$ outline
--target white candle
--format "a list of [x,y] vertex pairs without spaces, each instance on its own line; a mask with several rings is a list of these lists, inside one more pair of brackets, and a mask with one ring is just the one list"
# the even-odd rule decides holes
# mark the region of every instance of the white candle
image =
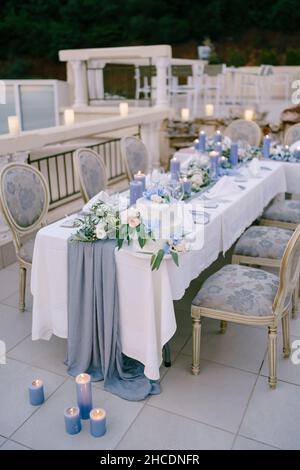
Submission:
[[129,109],[128,104],[127,102],[123,102],[119,104],[119,109],[120,115],[121,117],[125,117],[128,116]]
[[206,104],[205,107],[205,113],[207,117],[209,117],[213,116],[214,112],[214,105],[212,104]]
[[190,112],[189,108],[182,108],[181,111],[181,118],[182,122],[186,122],[189,121],[190,117]]
[[19,121],[18,116],[8,116],[8,122],[9,134],[12,136],[18,136],[20,133],[20,125]]
[[244,118],[245,120],[252,121],[254,118],[254,110],[252,109],[246,109],[244,113]]
[[65,109],[64,112],[64,122],[66,126],[70,126],[74,124],[75,120],[75,114],[73,109]]

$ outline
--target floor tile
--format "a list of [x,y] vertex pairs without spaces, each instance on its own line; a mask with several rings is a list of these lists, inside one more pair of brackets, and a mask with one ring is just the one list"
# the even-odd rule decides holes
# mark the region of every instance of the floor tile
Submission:
[[0,301],[6,298],[14,293],[18,291],[18,272],[5,268],[7,269],[0,270]]
[[6,440],[6,438],[1,436],[0,437],[0,449],[1,447],[4,443]]
[[162,394],[150,398],[149,404],[165,410],[209,424],[216,426],[229,431],[236,432],[240,423],[252,389],[256,379],[256,375],[250,373],[216,364],[212,362],[202,361],[200,374],[197,376],[193,376],[190,371],[190,357],[184,355],[180,355],[173,366],[162,380]]
[[7,364],[0,366],[0,417],[0,434],[8,437],[33,413],[38,409],[30,405],[28,395],[28,387],[32,380],[36,378],[40,378],[44,381],[45,399],[64,381],[64,378],[37,368],[33,367],[8,358]]
[[10,357],[43,369],[65,376],[67,375],[67,369],[64,363],[67,351],[67,340],[54,336],[48,341],[43,340],[33,341],[32,342],[31,335],[20,343],[8,353],[8,357]]
[[[256,373],[259,371],[263,361],[267,347],[267,331],[263,328],[255,328],[250,326],[228,323],[228,327],[225,334],[220,334],[219,329],[220,322],[215,320],[204,319],[203,323],[201,339],[201,357],[218,363],[242,369],[247,371]],[[192,355],[192,338],[182,350],[182,353]]]
[[[299,344],[295,343],[295,347],[297,344],[297,349],[293,349],[290,358],[284,358],[282,352],[282,339],[281,335],[278,339],[278,351],[277,355],[278,361],[278,369],[277,373],[278,375],[278,379],[280,380],[298,385],[300,385],[300,338],[298,337],[291,336],[291,347],[294,341],[299,342]],[[261,372],[261,375],[268,377],[268,359],[267,355],[266,355]],[[293,364],[293,358],[295,355],[297,359],[298,364]]]
[[[18,309],[19,307],[19,292],[17,291],[1,301],[2,304],[8,305],[14,307]],[[30,291],[30,287],[26,287],[25,298],[25,310],[26,312],[30,312],[32,311],[33,301],[33,297]]]
[[14,450],[12,451],[19,450],[29,450],[29,448],[22,445],[18,443],[11,440],[7,440],[4,445],[0,448],[0,450]]
[[15,346],[26,337],[31,334],[31,313],[27,312],[20,313],[18,309],[6,305],[0,304],[0,339],[6,343],[6,350],[8,351]]
[[241,436],[238,436],[233,447],[233,450],[278,450],[278,449],[260,442],[252,440],[252,439],[245,438]]
[[283,382],[279,382],[275,390],[271,390],[268,386],[266,377],[260,377],[257,383],[249,404],[248,408],[239,433],[244,436],[284,449],[300,449],[300,437],[299,433],[300,411],[300,387]]
[[20,263],[16,262],[14,263],[13,263],[7,266],[6,269],[8,270],[12,270],[16,272],[18,272],[19,268],[19,264]]
[[76,450],[85,449],[113,449],[121,439],[143,406],[144,402],[131,402],[123,400],[109,393],[103,391],[98,388],[93,387],[93,398],[94,406],[99,406],[105,409],[107,413],[107,433],[102,438],[95,438],[90,435],[89,428],[89,421],[82,421],[82,430],[79,434],[72,436],[66,434],[64,426],[63,412],[65,408],[76,404],[76,394],[74,381],[68,380],[12,437],[12,438],[26,446],[36,449],[72,449]]
[[117,447],[119,449],[141,449],[150,450],[159,449],[163,450],[172,449],[181,449],[185,450],[192,449],[230,449],[234,438],[233,434],[211,427],[207,425],[148,406],[146,406],[139,415],[130,429]]

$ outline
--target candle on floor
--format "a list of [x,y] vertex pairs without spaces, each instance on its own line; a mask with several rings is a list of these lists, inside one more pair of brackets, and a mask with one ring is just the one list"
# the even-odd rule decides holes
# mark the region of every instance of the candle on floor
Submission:
[[188,122],[190,118],[190,112],[189,108],[182,108],[181,111],[181,121],[184,122]]
[[36,380],[33,380],[29,387],[29,396],[30,404],[34,406],[38,406],[42,404],[44,401],[44,390],[43,381],[39,379],[34,379]]
[[214,105],[212,104],[206,104],[205,107],[205,113],[207,117],[212,117],[214,113]]
[[210,173],[211,179],[216,179],[218,175],[218,166],[219,156],[219,152],[215,151],[211,151],[209,154],[210,160]]
[[270,136],[268,135],[266,135],[263,140],[263,157],[267,159],[268,157],[269,159],[270,151]]
[[199,135],[199,151],[204,152],[205,152],[206,148],[206,134],[204,130],[201,130],[200,134]]
[[73,109],[65,109],[64,112],[64,122],[66,126],[70,126],[74,124],[75,120],[75,114]]
[[141,182],[139,181],[134,180],[130,182],[130,204],[131,206],[135,204],[137,200],[138,199],[142,197],[143,193],[143,186]]
[[222,140],[222,135],[220,130],[217,130],[214,135],[214,142],[221,142]]
[[236,166],[238,162],[238,144],[236,143],[232,143],[230,149],[230,153],[229,160],[232,166]]
[[127,117],[129,112],[129,107],[127,102],[121,102],[119,105],[119,112],[121,117]]
[[190,196],[192,187],[192,183],[191,180],[186,177],[184,177],[182,181],[183,188],[184,194]]
[[134,180],[139,181],[142,183],[143,188],[143,192],[145,191],[146,187],[146,175],[144,174],[140,171],[138,171],[138,173],[134,175]]
[[104,409],[98,408],[96,408],[90,411],[90,431],[91,435],[95,437],[99,437],[103,436],[106,432],[106,413]]
[[8,122],[9,134],[14,137],[19,135],[20,133],[20,125],[19,121],[18,116],[8,116]]
[[68,434],[73,435],[79,433],[81,430],[80,411],[78,407],[70,407],[65,410],[64,413],[65,429]]
[[92,396],[91,379],[90,375],[85,373],[80,373],[82,374],[77,375],[75,380],[76,382],[77,401],[80,412],[81,419],[89,419],[89,414],[92,408]]
[[252,109],[246,109],[244,113],[244,118],[245,120],[252,121],[254,118],[254,110]]
[[170,161],[170,167],[171,179],[179,180],[180,168],[180,161],[175,157],[173,157]]

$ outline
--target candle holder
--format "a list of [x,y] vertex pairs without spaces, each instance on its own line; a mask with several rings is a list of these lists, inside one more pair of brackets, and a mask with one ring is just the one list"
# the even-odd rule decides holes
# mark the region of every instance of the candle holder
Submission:
[[89,374],[83,373],[77,376],[75,380],[76,382],[76,389],[78,406],[80,411],[80,415],[81,419],[89,419],[89,414],[92,408],[92,396],[91,379]]
[[218,168],[219,154],[217,151],[213,151],[209,153],[210,163],[210,176],[211,180],[216,180],[218,176]]

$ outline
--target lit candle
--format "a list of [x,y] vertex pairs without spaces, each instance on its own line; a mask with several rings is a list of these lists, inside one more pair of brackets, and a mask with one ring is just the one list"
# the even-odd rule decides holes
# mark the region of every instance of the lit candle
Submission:
[[285,145],[284,147],[284,151],[285,153],[289,153],[290,149],[289,150],[289,145]]
[[18,116],[8,116],[8,122],[9,134],[14,137],[19,135],[20,133],[20,125],[19,121]]
[[123,117],[127,117],[129,112],[129,107],[127,102],[122,102],[119,104],[119,108],[120,116]]
[[246,109],[244,113],[244,118],[245,120],[252,121],[254,118],[254,110],[252,109]]
[[238,161],[238,144],[236,143],[232,143],[230,149],[230,154],[229,159],[232,166],[233,166],[237,165]]
[[103,436],[106,432],[106,413],[104,409],[98,408],[96,408],[90,411],[90,431],[91,435],[95,437],[99,437]]
[[137,171],[139,172],[135,175],[134,176],[134,180],[139,181],[142,183],[143,188],[143,192],[145,191],[146,187],[146,177],[141,171]]
[[181,120],[182,122],[186,122],[189,121],[190,117],[190,112],[189,108],[182,108],[181,111]]
[[200,134],[199,135],[199,145],[198,147],[200,152],[205,152],[206,148],[206,135],[204,130],[201,130]]
[[300,158],[300,146],[297,146],[297,147],[293,153],[293,156],[298,159]]
[[44,392],[43,381],[39,379],[34,379],[36,380],[33,380],[29,387],[29,396],[30,404],[34,406],[38,406],[42,404],[44,401]]
[[64,112],[64,122],[66,126],[70,126],[74,124],[75,120],[75,114],[73,109],[65,109]]
[[222,140],[222,135],[220,130],[217,130],[214,135],[214,142],[221,142]]
[[220,157],[221,157],[222,153],[222,143],[220,142],[216,142],[214,146],[214,150],[218,152]]
[[192,183],[191,180],[186,177],[184,177],[182,181],[183,188],[184,194],[190,196],[192,187]]
[[207,117],[212,117],[214,113],[214,105],[212,104],[206,104],[205,107],[205,113]]
[[210,160],[210,173],[211,179],[216,179],[218,175],[218,168],[219,152],[215,151],[211,151],[209,154]]
[[268,157],[269,159],[270,151],[270,136],[268,135],[266,135],[263,140],[263,157],[267,159]]
[[179,179],[180,167],[180,161],[175,158],[177,157],[173,157],[170,161],[170,167],[171,179],[175,179],[177,180]]
[[143,185],[141,181],[138,181],[134,180],[130,182],[130,205],[134,205],[136,203],[137,199],[141,198],[143,194]]
[[79,433],[81,430],[80,411],[78,407],[70,407],[65,410],[64,414],[65,428],[67,433],[73,435]]
[[89,414],[92,408],[92,395],[91,380],[90,375],[85,373],[81,373],[75,379],[76,383],[77,401],[80,412],[81,419],[89,419]]

